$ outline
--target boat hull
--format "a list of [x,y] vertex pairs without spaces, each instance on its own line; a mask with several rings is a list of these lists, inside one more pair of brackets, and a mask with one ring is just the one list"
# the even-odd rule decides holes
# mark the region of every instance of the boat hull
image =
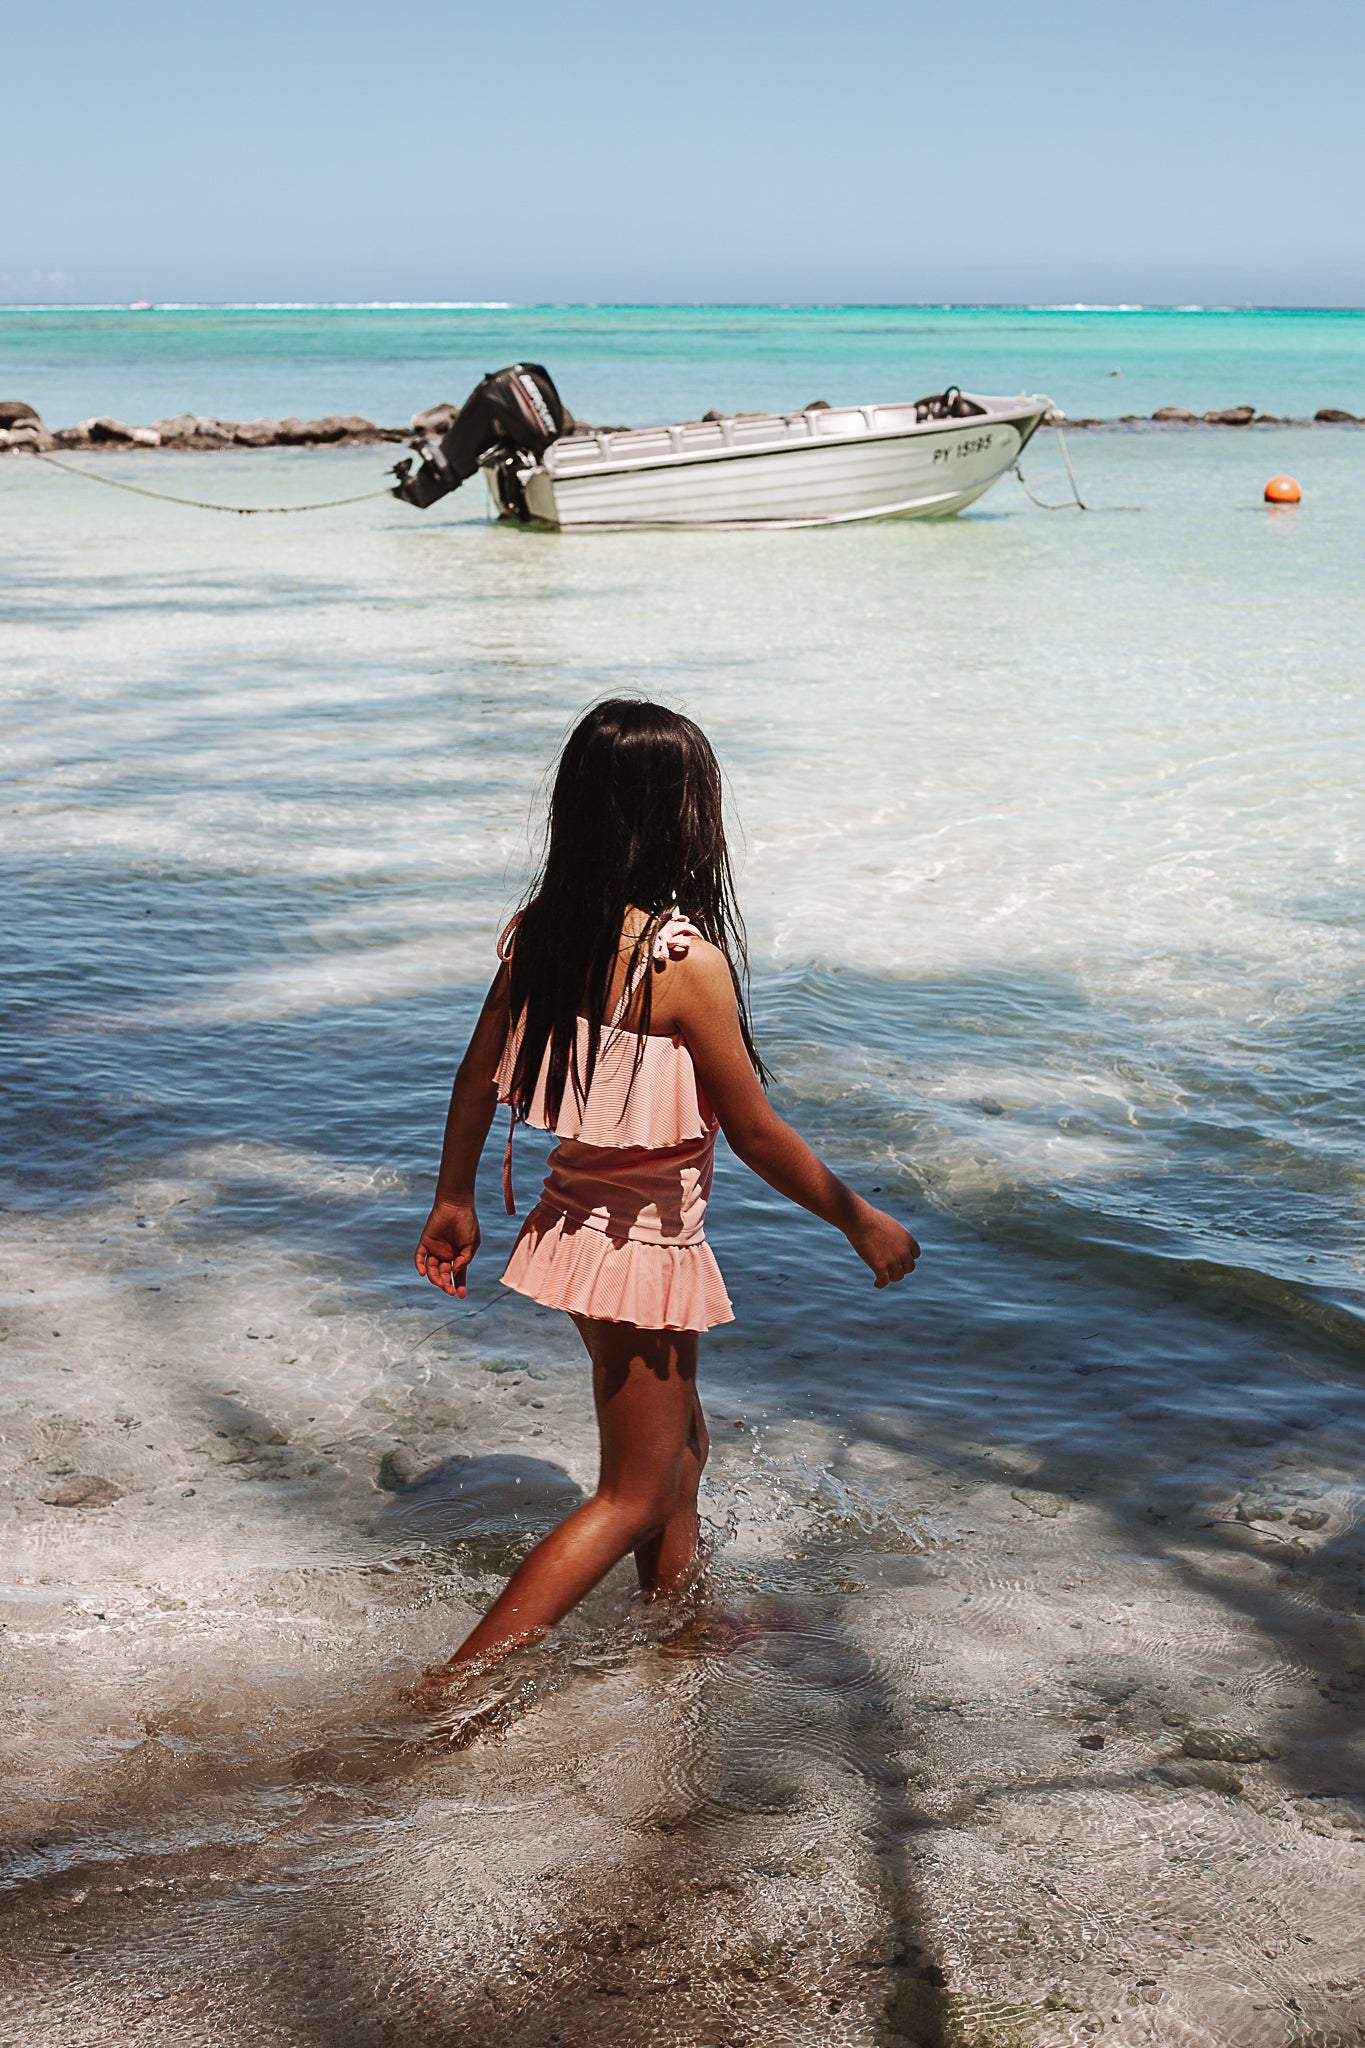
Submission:
[[915,422],[912,407],[844,408],[782,418],[737,420],[569,438],[518,474],[526,513],[504,502],[504,486],[495,467],[485,471],[498,511],[556,528],[689,527],[802,527],[887,518],[952,516],[974,501],[1007,471],[1049,411],[1046,399],[978,401],[990,410],[968,418]]

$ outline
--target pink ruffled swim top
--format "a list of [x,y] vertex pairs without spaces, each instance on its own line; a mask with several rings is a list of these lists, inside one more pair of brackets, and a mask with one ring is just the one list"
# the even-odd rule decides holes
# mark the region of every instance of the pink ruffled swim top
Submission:
[[[626,1322],[642,1328],[701,1331],[733,1318],[732,1305],[703,1227],[711,1187],[718,1122],[700,1090],[690,1054],[680,1038],[638,1034],[620,1027],[639,978],[633,975],[601,1037],[591,1083],[581,1097],[570,1079],[553,1123],[545,1109],[548,1047],[526,1121],[559,1137],[539,1199],[520,1232],[501,1280],[540,1303],[597,1320]],[[662,922],[648,951],[653,959],[683,958],[700,933],[677,913]],[[499,1101],[508,1102],[525,1018],[511,1029],[496,1075]],[[578,1018],[580,1071],[586,1070],[590,1023]],[[512,1214],[510,1131],[504,1163],[504,1192]],[[499,950],[508,956],[510,933]]]

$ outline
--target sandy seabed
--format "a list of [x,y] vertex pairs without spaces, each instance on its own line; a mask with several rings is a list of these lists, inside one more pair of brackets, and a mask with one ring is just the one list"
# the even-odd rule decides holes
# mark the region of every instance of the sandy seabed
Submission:
[[[501,1707],[473,1746],[455,1751],[402,1708],[401,1685],[456,1638],[509,1559],[592,1478],[573,1334],[518,1300],[469,1325],[319,1317],[308,1274],[284,1264],[236,1271],[195,1239],[215,1177],[291,1170],[288,1159],[204,1157],[198,1178],[132,1186],[90,1213],[78,1270],[51,1226],[5,1219],[12,1334],[31,1361],[5,1416],[8,1928],[2,2040],[34,2048],[120,2043],[688,2044],[981,2043],[1278,2044],[1360,2040],[1363,1803],[1349,1791],[1361,1700],[1358,1550],[1341,1553],[1337,1498],[1321,1478],[1301,1489],[1323,1529],[1236,1521],[1228,1498],[1148,1484],[1125,1503],[1036,1490],[983,1441],[967,1459],[862,1437],[852,1456],[749,1427],[720,1389],[708,1505],[717,1553],[697,1615],[648,1613],[620,1574],[553,1640],[503,1674]],[[186,1355],[189,1322],[203,1332],[190,1379],[157,1355]],[[1280,1457],[1275,1484],[1292,1501],[1296,1475]]]

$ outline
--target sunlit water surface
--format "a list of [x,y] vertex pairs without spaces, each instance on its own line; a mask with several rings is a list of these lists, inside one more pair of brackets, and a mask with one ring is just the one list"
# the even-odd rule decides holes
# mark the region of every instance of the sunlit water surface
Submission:
[[[1103,2042],[1231,2048],[1363,2039],[1361,2007],[1362,1391],[1362,495],[1355,433],[1090,435],[1077,452],[1093,514],[1044,515],[1008,480],[961,521],[786,534],[553,537],[493,527],[473,487],[425,519],[384,501],[310,519],[235,522],[121,497],[14,461],[0,469],[5,530],[6,1292],[11,1340],[4,1444],[12,1984],[0,2036],[19,2043],[302,2043]],[[912,1222],[926,1249],[914,1282],[878,1295],[842,1243],[722,1157],[711,1231],[739,1318],[704,1347],[713,1564],[697,1618],[644,1611],[622,1571],[511,1674],[490,1729],[465,1751],[428,1740],[397,1698],[411,1674],[455,1643],[512,1558],[594,1480],[591,1412],[573,1330],[496,1285],[510,1237],[489,1159],[482,1254],[459,1312],[411,1273],[450,1076],[529,862],[546,765],[581,707],[612,690],[645,690],[690,711],[714,737],[732,783],[759,1024],[780,1106],[846,1176]],[[157,488],[267,503],[365,489],[381,457],[365,451],[140,459],[136,478]],[[1297,513],[1258,507],[1272,467],[1304,481]],[[1043,495],[1064,496],[1054,448],[1029,467]],[[517,1159],[523,1209],[539,1165],[530,1143]]]

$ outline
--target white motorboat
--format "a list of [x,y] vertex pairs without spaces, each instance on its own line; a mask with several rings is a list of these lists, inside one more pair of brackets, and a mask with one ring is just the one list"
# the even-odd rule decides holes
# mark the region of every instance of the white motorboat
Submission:
[[516,365],[488,376],[453,417],[443,441],[418,446],[426,461],[414,476],[411,461],[398,464],[398,495],[419,506],[433,503],[481,467],[499,516],[557,529],[807,527],[883,518],[948,516],[971,504],[1010,468],[1053,406],[1042,394],[991,398],[950,389],[919,401],[865,406],[812,405],[794,413],[709,414],[700,421],[653,427],[590,429],[569,417],[546,371],[540,365]]
[[483,467],[498,513],[558,528],[661,526],[802,527],[890,517],[946,516],[957,513],[983,494],[1012,464],[1052,407],[1045,397],[996,398],[961,395],[962,414],[939,418],[918,416],[924,403],[820,408],[789,415],[745,414],[671,426],[567,435],[552,442],[537,459],[490,459]]

